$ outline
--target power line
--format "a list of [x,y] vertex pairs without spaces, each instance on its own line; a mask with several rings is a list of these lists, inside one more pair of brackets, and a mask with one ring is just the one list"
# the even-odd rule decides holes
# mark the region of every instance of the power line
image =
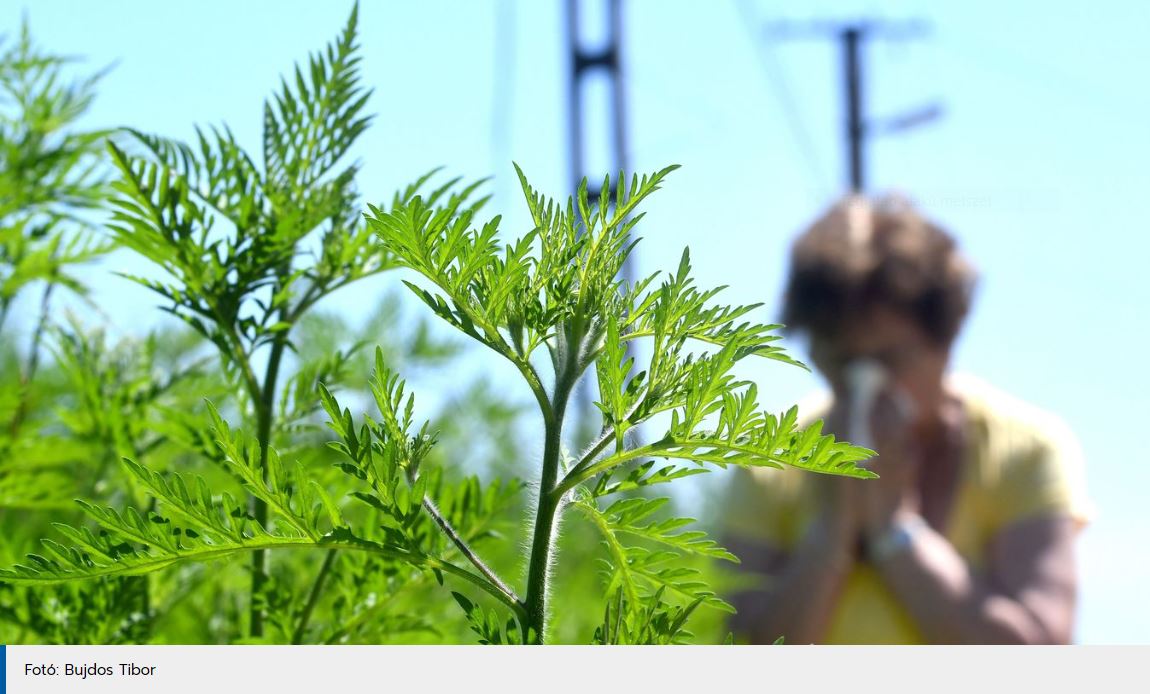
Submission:
[[761,40],[754,28],[760,24],[751,6],[751,0],[740,0],[735,4],[741,16],[741,22],[755,51],[761,70],[766,78],[782,111],[786,125],[798,150],[799,157],[802,161],[815,187],[827,194],[833,189],[829,177],[821,164],[812,136],[806,127],[786,74],[773,48],[773,42]]
[[[626,102],[622,66],[622,0],[607,0],[606,39],[602,47],[594,48],[588,47],[580,35],[580,0],[567,0],[567,35],[570,59],[569,102],[569,144],[572,182],[575,187],[586,176],[584,150],[586,143],[584,103],[584,90],[590,76],[596,72],[605,76],[611,87],[611,94],[608,115],[611,122],[611,155],[614,161],[612,171],[628,171],[626,120]],[[588,185],[588,197],[593,204],[601,194],[614,195],[614,191],[600,191],[592,177]],[[619,181],[613,179],[612,188],[618,187]]]
[[850,21],[818,20],[802,22],[779,21],[766,26],[767,37],[782,39],[834,39],[839,45],[842,61],[841,77],[843,90],[844,132],[844,144],[846,148],[847,172],[846,180],[849,190],[857,192],[866,191],[866,143],[871,135],[883,132],[898,132],[935,118],[942,112],[938,105],[929,105],[916,111],[880,121],[870,118],[865,111],[864,57],[861,48],[866,41],[877,40],[897,41],[918,38],[926,33],[926,23],[920,20],[897,21],[873,19]]

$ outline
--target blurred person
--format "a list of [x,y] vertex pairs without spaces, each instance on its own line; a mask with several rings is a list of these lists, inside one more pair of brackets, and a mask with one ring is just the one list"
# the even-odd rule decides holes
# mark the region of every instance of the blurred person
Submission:
[[730,598],[738,611],[729,625],[741,641],[803,643],[1068,643],[1072,639],[1076,597],[1075,536],[1089,518],[1080,449],[1062,421],[983,382],[947,374],[950,352],[970,307],[976,274],[951,237],[898,196],[871,201],[852,195],[832,207],[793,243],[782,322],[809,338],[811,360],[831,390],[800,405],[802,423],[824,419],[824,430],[878,452],[867,464],[881,477],[862,480],[771,468],[737,471],[725,508],[726,546],[740,558],[745,587]]

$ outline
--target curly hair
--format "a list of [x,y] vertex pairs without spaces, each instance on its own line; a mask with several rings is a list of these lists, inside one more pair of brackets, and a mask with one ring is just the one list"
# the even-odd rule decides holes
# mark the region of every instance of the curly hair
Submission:
[[876,304],[891,307],[912,318],[940,347],[949,345],[958,333],[971,304],[977,272],[959,250],[953,237],[921,214],[903,197],[890,195],[872,201],[859,196],[848,196],[835,204],[794,241],[791,252],[789,276],[786,284],[782,320],[788,329],[834,338],[846,318]]

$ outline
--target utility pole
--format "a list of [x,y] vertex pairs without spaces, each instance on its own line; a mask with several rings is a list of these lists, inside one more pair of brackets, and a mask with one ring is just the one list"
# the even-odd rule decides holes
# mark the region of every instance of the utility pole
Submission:
[[603,194],[613,195],[618,181],[612,178],[612,191],[599,191],[599,181],[604,172],[587,172],[585,168],[585,148],[588,144],[586,135],[585,90],[591,76],[596,72],[602,72],[610,86],[610,102],[607,116],[610,120],[612,133],[610,147],[612,166],[609,170],[613,177],[618,171],[628,171],[625,111],[625,95],[621,64],[622,22],[622,0],[599,0],[606,4],[605,21],[605,39],[601,46],[590,46],[581,34],[580,15],[586,0],[567,0],[567,34],[570,59],[569,102],[569,148],[571,167],[572,186],[576,187],[584,177],[588,177],[588,194],[592,204]]
[[862,111],[862,99],[861,70],[859,46],[863,34],[856,25],[842,30],[840,36],[843,54],[843,71],[846,106],[846,139],[848,143],[849,159],[849,184],[851,192],[861,192],[865,189],[863,155],[864,157],[863,141],[865,134]]
[[885,20],[863,20],[851,22],[817,21],[803,23],[775,22],[767,26],[767,39],[834,38],[839,44],[842,60],[842,80],[847,170],[846,182],[850,192],[861,193],[866,191],[866,150],[867,138],[874,134],[899,132],[941,116],[941,108],[936,102],[896,117],[877,120],[868,118],[865,107],[865,92],[863,48],[868,40],[907,40],[921,37],[928,32],[925,23],[918,20],[893,21]]

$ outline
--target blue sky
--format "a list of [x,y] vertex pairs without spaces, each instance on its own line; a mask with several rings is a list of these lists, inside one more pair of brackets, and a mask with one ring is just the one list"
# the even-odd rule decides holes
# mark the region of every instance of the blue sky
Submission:
[[[1150,142],[1144,124],[1150,101],[1143,74],[1150,52],[1143,35],[1150,11],[1137,1],[1057,6],[1035,2],[704,2],[625,0],[625,53],[632,169],[647,172],[675,162],[684,166],[648,206],[639,258],[641,270],[671,269],[689,244],[701,285],[728,284],[732,302],[765,302],[764,319],[774,314],[789,239],[842,189],[838,52],[826,41],[767,42],[760,26],[772,20],[872,16],[926,19],[932,30],[921,40],[867,46],[869,114],[894,115],[928,103],[941,103],[944,117],[914,130],[873,139],[869,149],[872,189],[902,189],[954,233],[982,271],[977,307],[955,354],[956,369],[972,372],[1067,419],[1083,442],[1098,519],[1083,535],[1079,640],[1087,643],[1150,642],[1150,603],[1141,596],[1150,576],[1145,502],[1150,476],[1139,442],[1149,407],[1145,265],[1150,245],[1145,203]],[[527,230],[510,163],[517,160],[538,187],[561,195],[568,187],[564,21],[560,3],[490,0],[483,2],[363,2],[360,25],[366,79],[376,90],[370,106],[379,116],[355,152],[365,163],[360,185],[368,201],[388,198],[393,190],[435,165],[468,177],[494,176],[492,209],[505,213],[509,231]],[[25,11],[38,42],[53,50],[85,57],[92,67],[116,61],[89,116],[90,125],[127,125],[175,137],[189,137],[192,124],[227,122],[241,140],[256,148],[262,100],[292,63],[336,35],[351,3],[254,0],[181,2],[41,0],[0,7],[0,33],[14,33]],[[134,267],[129,256],[116,256],[91,274],[112,320],[127,332],[141,332],[160,320],[153,298],[107,273]],[[818,383],[800,371],[766,364],[749,370],[774,410],[795,401]],[[392,284],[386,279],[344,291],[331,305],[350,314]],[[591,152],[590,168],[600,175],[610,160]],[[499,369],[489,359],[468,368]]]

